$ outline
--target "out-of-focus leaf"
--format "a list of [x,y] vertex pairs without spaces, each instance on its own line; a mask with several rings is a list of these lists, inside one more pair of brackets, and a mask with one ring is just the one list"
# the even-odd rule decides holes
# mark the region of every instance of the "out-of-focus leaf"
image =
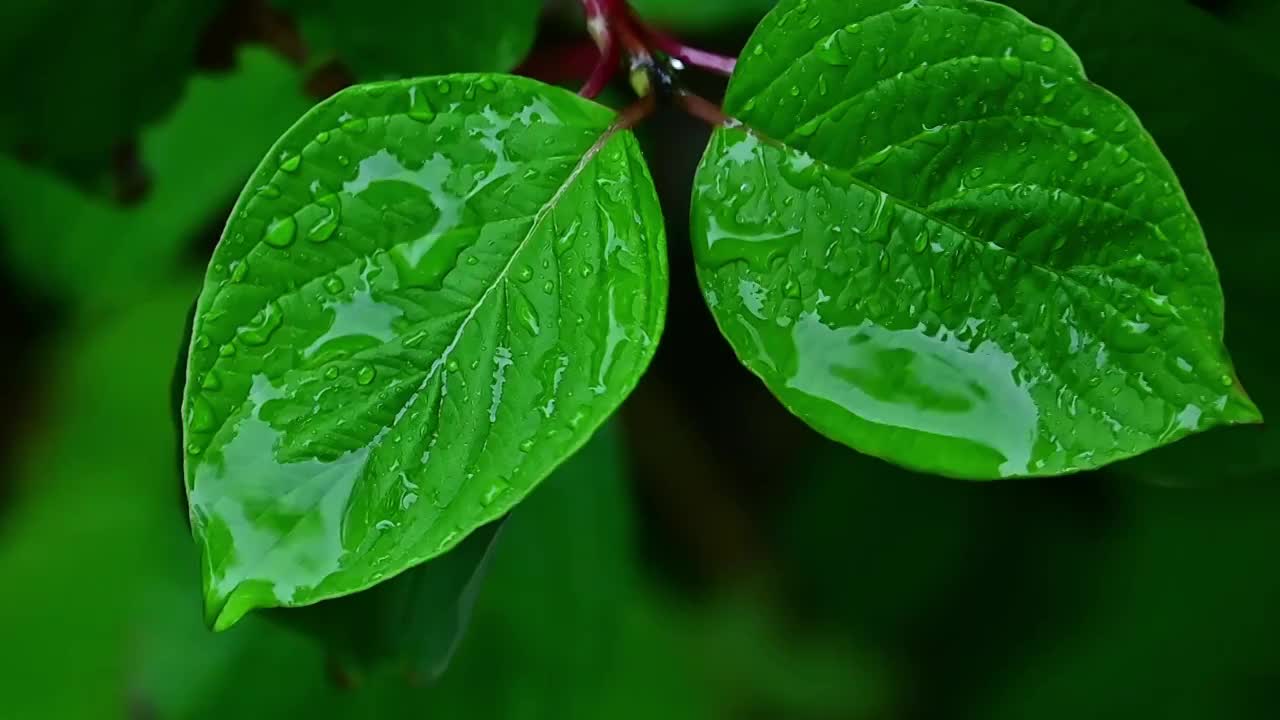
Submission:
[[[175,474],[175,434],[167,393],[186,314],[197,287],[194,278],[157,292],[124,315],[77,328],[55,360],[47,406],[50,432],[31,438],[18,474],[18,500],[0,526],[0,572],[5,590],[0,596],[0,633],[5,648],[0,661],[0,691],[4,717],[64,719],[124,717],[128,704],[126,668],[134,640],[129,624],[147,600],[147,586],[172,544],[156,541],[181,523],[181,487]],[[193,597],[186,602],[189,613],[198,614],[198,604]]]
[[5,101],[0,104],[0,149],[19,150],[86,180],[108,165],[114,149],[144,125],[157,120],[176,101],[193,66],[199,35],[219,4],[218,0],[171,2],[164,0],[11,0],[6,2],[0,23],[0,76],[4,82]]
[[1280,31],[1280,4],[1272,0],[1199,0],[1206,10],[1214,15],[1216,21],[1222,24],[1234,40],[1233,45],[1241,52],[1250,56],[1257,62],[1276,76],[1280,78],[1280,51],[1274,39]]
[[633,135],[615,128],[615,113],[567,91],[513,75],[455,75],[352,87],[317,106],[285,134],[250,180],[216,250],[198,306],[184,402],[186,476],[197,540],[202,544],[208,620],[222,630],[255,608],[300,606],[359,591],[449,550],[473,530],[505,514],[583,442],[628,396],[653,355],[665,318],[667,278],[663,221],[654,189]]
[[244,50],[235,71],[226,76],[194,76],[174,114],[143,133],[141,153],[152,179],[149,195],[138,207],[122,207],[86,194],[50,174],[0,157],[0,222],[4,256],[21,278],[42,293],[99,310],[150,290],[150,284],[172,272],[185,246],[234,198],[234,194],[271,142],[310,105],[301,92],[299,74],[278,58],[261,50]]
[[166,601],[148,616],[143,670],[134,693],[161,717],[180,720],[269,715],[280,717],[348,718],[417,715],[503,720],[510,718],[588,720],[603,718],[708,718],[711,699],[690,671],[683,639],[664,618],[637,573],[628,495],[615,431],[608,426],[515,509],[502,532],[469,629],[449,670],[433,686],[414,688],[400,672],[371,674],[354,690],[340,690],[330,681],[322,649],[277,626],[252,616],[226,632],[214,634],[202,628],[193,603],[199,591],[193,584],[156,595]]
[[[1091,595],[1080,604],[1084,617],[1047,638],[1027,660],[1008,667],[989,693],[988,706],[978,708],[972,716],[996,719],[1135,718],[1265,720],[1274,717],[1280,684],[1280,649],[1275,642],[1277,626],[1275,609],[1280,602],[1280,575],[1274,572],[1274,549],[1280,542],[1280,486],[1268,481],[1248,487],[1206,490],[1138,489],[1133,496],[1126,525],[1105,553],[1099,554],[1097,575],[1090,584]],[[1045,616],[1046,628],[1055,628],[1053,616]]]
[[755,23],[775,5],[778,0],[700,0],[696,2],[688,0],[631,0],[631,4],[643,19],[655,25],[687,30],[702,31],[722,30],[731,25],[747,25]]
[[1201,229],[1168,164],[1128,106],[1086,78],[1078,58],[1056,34],[1001,6],[972,0],[900,3],[895,0],[785,0],[758,27],[729,83],[725,111],[743,123],[717,129],[694,184],[693,235],[698,270],[709,306],[740,358],[791,410],[826,436],[905,466],[971,479],[1059,474],[1100,467],[1218,425],[1258,422],[1260,415],[1237,381],[1222,341],[1222,295]]
[[276,610],[270,618],[316,637],[328,650],[332,663],[353,680],[385,666],[393,666],[421,683],[433,683],[444,673],[467,631],[478,595],[501,536],[502,520],[480,528],[450,552],[357,594],[305,607]]
[[295,16],[311,49],[322,59],[332,56],[342,61],[363,81],[460,72],[507,71],[519,64],[532,45],[543,0],[468,0],[441,2],[406,2],[402,0],[367,0],[358,4],[341,0],[271,0],[275,5]]

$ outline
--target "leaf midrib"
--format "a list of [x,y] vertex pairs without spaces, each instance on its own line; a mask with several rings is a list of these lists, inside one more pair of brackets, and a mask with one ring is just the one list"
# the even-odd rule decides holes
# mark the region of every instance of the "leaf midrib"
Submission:
[[[508,277],[517,257],[523,252],[539,228],[590,164],[595,160],[606,145],[621,130],[614,124],[605,129],[583,153],[578,162],[553,194],[533,217],[533,222],[523,238],[518,242],[506,264],[500,269],[462,320],[449,343],[441,352],[441,356],[433,362],[422,382],[410,398],[410,403],[417,398],[444,365],[464,333],[495,289],[502,285]],[[264,561],[294,533],[300,523],[293,523],[288,530],[280,535],[267,550],[257,556],[248,566],[256,567]],[[233,587],[222,599],[223,603],[236,591]],[[221,432],[221,427],[214,434]]]
[[[840,167],[829,164],[823,158],[806,154],[826,172],[840,179],[847,179],[849,183],[875,194],[883,194],[905,209],[918,214],[929,221],[949,229],[980,252],[989,251],[999,252],[1026,266],[1042,272],[1064,284],[1070,285],[1082,291],[1086,296],[1091,297],[1115,316],[1124,317],[1124,313],[1107,298],[1098,294],[1092,287],[1065,273],[1022,256],[998,244],[984,241],[964,230],[926,211],[911,203],[866,182]],[[772,145],[790,153],[801,153],[798,149],[760,133],[747,123],[737,120],[740,126],[719,128],[716,133],[723,133],[734,130],[754,135],[762,142]],[[1136,287],[1130,281],[1099,271],[1099,275],[1118,285]]]

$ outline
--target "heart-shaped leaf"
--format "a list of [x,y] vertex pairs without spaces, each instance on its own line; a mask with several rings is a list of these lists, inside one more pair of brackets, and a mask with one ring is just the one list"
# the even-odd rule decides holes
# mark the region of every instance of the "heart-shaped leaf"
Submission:
[[1097,467],[1216,425],[1257,421],[1260,415],[1237,382],[1222,341],[1223,298],[1203,234],[1173,172],[1133,113],[1116,97],[1086,80],[1079,61],[1060,37],[1000,5],[974,0],[787,0],[761,22],[732,78],[724,109],[738,122],[717,130],[698,172],[693,199],[693,233],[699,275],[714,316],[741,358],[791,410],[826,435],[866,452],[923,470],[974,478],[1056,474]]
[[633,388],[653,354],[664,320],[667,281],[664,234],[654,189],[632,134],[619,130],[609,109],[533,80],[506,76],[458,75],[356,87],[317,106],[283,137],[250,181],[215,253],[197,309],[184,398],[185,472],[194,531],[203,548],[207,611],[216,628],[227,628],[251,608],[304,605],[365,588],[452,548],[472,530],[504,514],[585,441]]

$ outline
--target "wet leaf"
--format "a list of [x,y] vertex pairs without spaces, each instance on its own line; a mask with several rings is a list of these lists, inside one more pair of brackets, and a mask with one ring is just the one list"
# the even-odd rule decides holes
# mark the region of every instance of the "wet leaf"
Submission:
[[273,4],[295,16],[308,45],[322,60],[329,56],[342,61],[361,79],[369,80],[464,71],[505,71],[514,68],[525,56],[532,45],[543,0],[469,0],[465,2],[405,2],[401,0],[371,0],[357,4],[338,0],[272,0]]
[[390,665],[419,684],[435,683],[447,670],[466,633],[480,591],[499,540],[504,520],[483,526],[463,540],[453,551],[361,592],[306,607],[276,610],[273,617],[320,640],[329,653],[331,663],[355,681]]
[[666,299],[665,236],[651,180],[632,134],[614,131],[612,111],[563,90],[509,76],[456,75],[354,87],[317,106],[283,137],[251,179],[216,250],[197,309],[184,403],[187,490],[197,539],[203,547],[207,610],[216,627],[225,629],[253,608],[303,605],[361,590],[448,550],[478,527],[503,515],[588,438],[630,392],[650,359],[661,331]]
[[[1262,412],[1269,417],[1280,404],[1280,380],[1273,371],[1272,335],[1255,331],[1267,324],[1269,309],[1280,302],[1280,290],[1272,280],[1271,270],[1280,260],[1276,229],[1268,213],[1255,211],[1270,202],[1272,169],[1280,162],[1280,144],[1256,141],[1269,133],[1271,113],[1258,111],[1264,98],[1280,98],[1280,77],[1245,56],[1251,46],[1238,41],[1229,30],[1247,26],[1276,29],[1245,3],[1232,3],[1220,21],[1196,7],[1157,0],[1142,0],[1110,5],[1084,0],[1010,0],[1008,4],[1031,18],[1060,32],[1080,55],[1093,80],[1121,95],[1135,110],[1177,172],[1208,239],[1226,298],[1226,339],[1239,377]],[[1269,423],[1199,434],[1116,467],[1117,471],[1155,483],[1185,485],[1242,481],[1254,473],[1280,470],[1280,426]],[[1242,142],[1216,142],[1208,153],[1204,138],[1243,138]]]
[[699,274],[717,321],[745,364],[793,411],[821,432],[864,452],[927,471],[975,479],[1056,474],[1097,467],[1217,425],[1258,421],[1258,412],[1239,385],[1222,342],[1223,298],[1202,231],[1171,169],[1131,109],[1086,78],[1078,60],[1060,37],[1001,6],[972,0],[783,2],[762,22],[743,55],[726,97],[726,112],[746,124],[717,130],[695,180],[693,228]]

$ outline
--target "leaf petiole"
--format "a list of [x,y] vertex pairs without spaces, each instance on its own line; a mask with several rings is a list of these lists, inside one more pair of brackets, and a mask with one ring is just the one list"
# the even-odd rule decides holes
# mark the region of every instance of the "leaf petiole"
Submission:
[[630,7],[626,0],[582,0],[588,31],[600,51],[599,58],[579,94],[590,99],[596,97],[615,76],[624,51],[629,64],[629,79],[637,95],[645,96],[654,90],[652,79],[655,71],[665,79],[670,75],[654,57],[660,53],[684,64],[726,76],[730,75],[737,63],[736,59],[685,45],[681,41],[654,28],[643,21]]

